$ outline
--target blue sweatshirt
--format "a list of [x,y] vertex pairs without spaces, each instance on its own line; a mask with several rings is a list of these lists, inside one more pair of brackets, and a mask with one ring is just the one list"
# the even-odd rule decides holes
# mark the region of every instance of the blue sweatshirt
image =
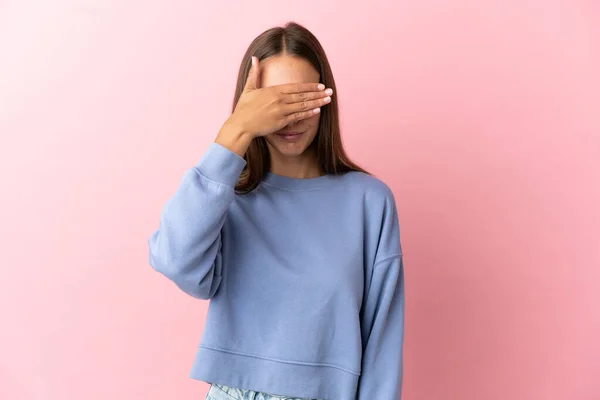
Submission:
[[394,197],[388,186],[376,178],[359,172],[298,179],[268,173],[257,189],[246,195],[235,194],[234,187],[246,163],[244,159],[217,143],[211,143],[198,162],[185,173],[176,192],[163,207],[159,226],[149,239],[149,261],[152,267],[177,285],[181,290],[198,299],[210,300],[205,325],[190,376],[202,381],[285,396],[332,400],[398,400],[401,392],[404,325],[404,276],[398,217]]

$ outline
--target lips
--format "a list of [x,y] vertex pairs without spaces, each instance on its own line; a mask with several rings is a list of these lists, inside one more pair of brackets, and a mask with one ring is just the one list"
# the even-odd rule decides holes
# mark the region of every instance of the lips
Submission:
[[277,135],[287,139],[290,139],[299,137],[303,132],[297,131],[288,131],[284,132],[278,132]]
[[278,132],[279,135],[297,135],[303,133],[299,131],[286,131],[284,132]]

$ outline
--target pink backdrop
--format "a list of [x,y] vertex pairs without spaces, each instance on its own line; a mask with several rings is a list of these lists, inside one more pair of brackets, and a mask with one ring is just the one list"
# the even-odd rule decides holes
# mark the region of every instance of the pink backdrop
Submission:
[[74,0],[36,1],[0,0],[0,82],[1,266],[0,398],[9,400],[202,399],[209,385],[187,378],[208,304],[186,296],[147,265],[147,238],[157,226],[160,209],[177,186],[184,171],[198,159],[228,114],[239,60],[251,39],[268,27],[294,19],[315,32],[328,52],[339,87],[345,143],[352,157],[390,184],[398,200],[406,268],[405,400],[591,400],[600,398],[600,318],[599,313],[600,267],[600,8],[595,1],[553,1],[409,0],[393,2],[244,2]]

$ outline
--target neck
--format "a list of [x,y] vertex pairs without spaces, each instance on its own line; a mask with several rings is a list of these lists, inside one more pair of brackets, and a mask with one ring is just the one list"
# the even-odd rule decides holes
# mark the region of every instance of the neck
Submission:
[[306,179],[318,177],[322,175],[317,162],[316,151],[309,148],[301,155],[291,157],[289,156],[285,156],[273,149],[270,152],[271,168],[270,172],[274,174],[292,178]]

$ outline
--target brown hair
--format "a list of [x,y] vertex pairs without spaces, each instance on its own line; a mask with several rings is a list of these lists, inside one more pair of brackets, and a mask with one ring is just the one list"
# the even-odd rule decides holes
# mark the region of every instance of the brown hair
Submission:
[[[306,28],[296,22],[289,22],[283,27],[275,27],[267,30],[254,39],[247,49],[240,66],[232,109],[232,113],[243,91],[251,65],[251,56],[255,56],[260,60],[283,53],[289,55],[299,56],[311,63],[320,75],[320,82],[337,93],[332,71],[323,48],[315,36]],[[341,174],[351,171],[367,172],[351,161],[344,150],[341,140],[337,96],[332,96],[332,101],[321,109],[320,120],[316,136],[311,146],[316,144],[317,150],[317,160],[319,168],[324,174]],[[247,163],[238,181],[235,189],[240,194],[247,194],[256,188],[270,168],[270,154],[264,137],[256,137],[252,141],[244,157]]]

